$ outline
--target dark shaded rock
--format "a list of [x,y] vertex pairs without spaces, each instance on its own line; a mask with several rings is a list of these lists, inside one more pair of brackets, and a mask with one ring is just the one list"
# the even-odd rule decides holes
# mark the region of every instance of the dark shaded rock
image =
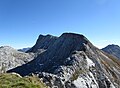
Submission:
[[41,35],[40,35],[36,43],[31,49],[27,51],[28,52],[26,53],[31,52],[35,53],[38,52],[36,53],[41,52],[45,50],[49,48],[47,47],[49,47],[56,41],[57,37],[50,35],[45,35],[47,36]]

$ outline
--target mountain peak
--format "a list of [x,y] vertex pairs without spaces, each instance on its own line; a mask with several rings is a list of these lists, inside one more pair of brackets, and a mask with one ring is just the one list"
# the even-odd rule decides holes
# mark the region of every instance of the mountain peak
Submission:
[[118,45],[112,44],[110,45],[109,45],[102,49],[104,51],[107,53],[112,55],[115,56],[120,59],[120,47]]
[[35,45],[29,50],[26,52],[35,52],[33,53],[40,51],[38,52],[42,52],[47,49],[54,44],[57,39],[59,40],[57,41],[61,43],[62,40],[62,42],[67,41],[64,43],[70,43],[68,44],[73,43],[74,43],[75,46],[77,44],[78,45],[82,43],[87,43],[88,41],[88,39],[84,36],[80,34],[72,33],[64,33],[59,37],[53,36],[49,34],[45,35],[42,35],[40,34]]
[[[114,86],[113,84],[115,80],[112,78],[116,77],[117,80],[119,77],[119,61],[115,58],[113,58],[109,56],[108,55],[97,48],[84,36],[79,34],[71,33],[63,33],[60,37],[56,37],[49,35],[45,35],[47,36],[40,35],[35,45],[32,47],[31,52],[40,52],[37,57],[28,63],[14,69],[7,71],[10,72],[14,72],[18,73],[23,76],[25,76],[33,73],[37,75],[39,76],[37,77],[43,78],[43,81],[45,81],[47,85],[51,87],[56,86],[59,88],[84,88],[82,87],[89,88],[109,88],[111,87],[109,86]],[[116,87],[112,87],[110,88],[115,88]]]

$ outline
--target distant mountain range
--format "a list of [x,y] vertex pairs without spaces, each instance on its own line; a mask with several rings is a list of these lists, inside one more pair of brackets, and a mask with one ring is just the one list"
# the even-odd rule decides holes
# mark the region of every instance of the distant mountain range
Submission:
[[30,48],[29,46],[28,48],[18,49],[18,51],[25,52],[29,50]]
[[120,59],[120,47],[117,45],[111,44],[113,45],[109,45],[102,49],[104,51],[107,53],[112,55],[115,56]]
[[71,33],[64,33],[59,37],[58,37],[50,35],[40,35],[36,43],[32,48],[27,51],[28,55],[30,53],[34,53],[35,57],[35,58],[27,63],[10,70],[6,71],[9,73],[14,72],[19,74],[22,76],[35,75],[41,79],[42,79],[45,84],[51,88],[55,88],[53,87],[60,88],[118,88],[120,85],[120,60],[117,58],[97,48],[84,36],[79,34]]

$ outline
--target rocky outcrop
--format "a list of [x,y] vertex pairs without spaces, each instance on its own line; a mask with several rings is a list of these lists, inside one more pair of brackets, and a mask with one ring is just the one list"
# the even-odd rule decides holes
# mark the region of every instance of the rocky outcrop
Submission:
[[[41,53],[33,60],[28,63],[11,70],[7,71],[10,72],[15,72],[23,76],[34,74],[35,74],[47,85],[52,88],[52,87],[65,88],[112,88],[119,87],[120,77],[120,67],[119,60],[102,51],[97,48],[85,37],[83,35],[71,33],[64,33],[59,37],[49,37],[51,41],[46,43],[45,43],[47,39],[43,37],[39,37],[40,44],[39,45],[38,40],[36,44],[32,50],[31,48],[31,52],[42,52],[37,49],[44,49],[45,51]],[[36,47],[37,45],[37,48],[34,48]]]
[[26,63],[30,61],[34,58],[34,54],[31,53],[31,54],[20,52],[16,50],[11,47],[7,46],[3,46],[1,47],[0,48],[0,73],[6,72],[6,71],[14,68],[18,66],[22,66],[21,65]]
[[117,45],[111,44],[113,45],[109,45],[102,49],[103,51],[114,56],[115,56],[120,59],[120,47]]

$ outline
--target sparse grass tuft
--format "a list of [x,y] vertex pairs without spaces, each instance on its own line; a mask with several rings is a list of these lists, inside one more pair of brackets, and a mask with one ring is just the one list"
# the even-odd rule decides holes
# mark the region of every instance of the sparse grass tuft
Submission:
[[83,70],[80,69],[76,70],[70,79],[73,80],[71,81],[77,80],[80,74],[84,74],[86,72]]

